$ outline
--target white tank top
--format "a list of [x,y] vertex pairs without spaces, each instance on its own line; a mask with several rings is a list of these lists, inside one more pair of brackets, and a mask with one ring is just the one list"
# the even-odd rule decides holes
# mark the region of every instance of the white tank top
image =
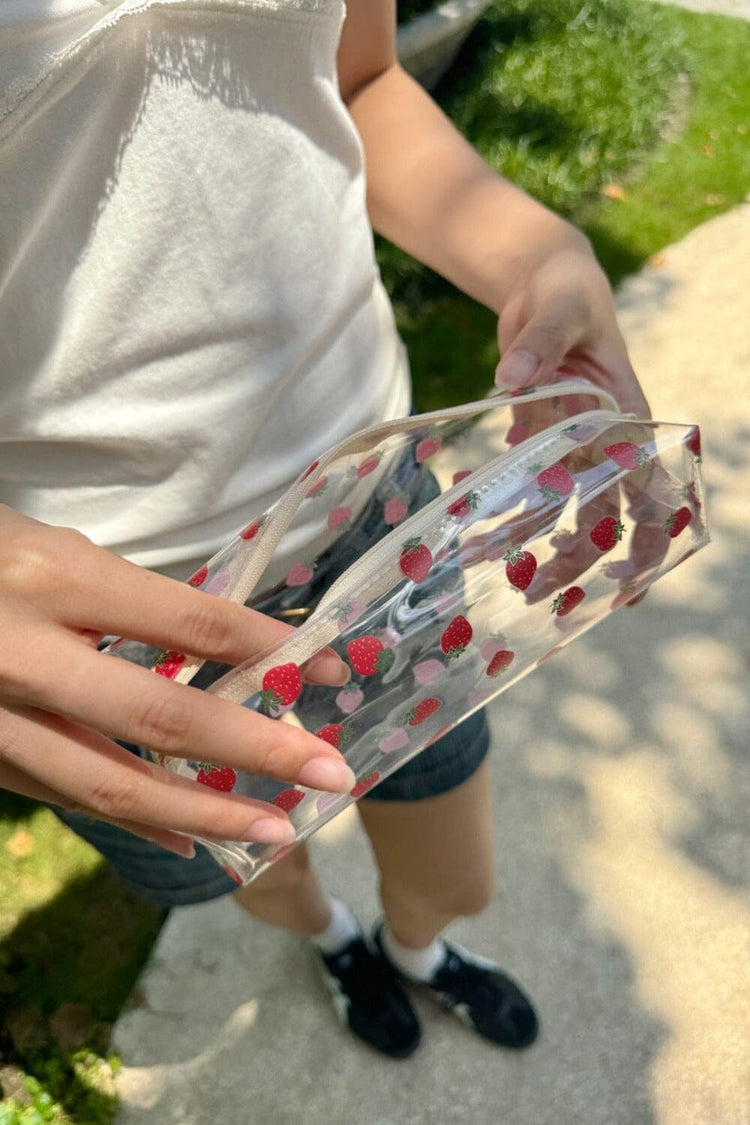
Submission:
[[408,411],[408,371],[388,300],[379,279],[366,212],[362,149],[338,90],[334,64],[344,5],[335,0],[5,0],[0,5],[0,500],[45,522],[75,526],[99,543],[140,564],[183,576],[271,502],[319,451],[359,427]]

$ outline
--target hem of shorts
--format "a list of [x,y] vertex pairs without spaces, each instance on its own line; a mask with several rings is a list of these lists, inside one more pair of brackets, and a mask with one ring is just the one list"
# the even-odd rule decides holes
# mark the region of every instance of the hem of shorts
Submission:
[[[382,795],[379,785],[359,798],[364,801],[399,802],[411,803],[442,795],[458,787],[471,778],[486,758],[490,748],[490,740],[488,735],[485,744],[479,753],[468,762],[465,758],[455,762],[450,762],[426,775],[404,780],[403,787],[405,792],[401,794],[387,791]],[[387,785],[390,778],[385,778],[383,784]],[[420,791],[415,793],[417,787]]]

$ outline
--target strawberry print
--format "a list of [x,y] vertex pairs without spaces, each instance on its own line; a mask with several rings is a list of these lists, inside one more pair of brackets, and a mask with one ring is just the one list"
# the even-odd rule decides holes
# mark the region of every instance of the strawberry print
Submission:
[[489,663],[497,653],[507,648],[507,639],[501,634],[493,634],[480,644],[480,652],[484,660]]
[[313,569],[309,565],[300,562],[292,566],[286,577],[286,585],[290,587],[294,587],[306,585],[313,578]]
[[441,440],[435,436],[427,436],[417,444],[415,452],[415,460],[420,464],[436,454],[441,448]]
[[349,642],[347,646],[347,653],[353,669],[360,675],[369,676],[379,673],[386,673],[391,667],[395,659],[395,655],[391,649],[387,649],[379,639],[372,635],[367,635]]
[[562,617],[568,614],[578,605],[582,602],[586,595],[584,590],[577,586],[572,586],[556,597],[552,604],[552,610],[558,617]]
[[351,508],[344,506],[333,508],[329,513],[327,520],[327,525],[330,530],[344,529],[349,523],[352,513]]
[[252,522],[240,532],[240,537],[244,540],[249,541],[255,538],[265,523],[266,517],[262,516]]
[[267,671],[263,677],[260,703],[263,709],[278,711],[279,707],[294,703],[301,693],[301,679],[299,667],[295,663],[291,662],[283,665],[276,666]]
[[690,523],[692,519],[692,512],[688,507],[684,506],[671,513],[666,522],[665,526],[665,530],[670,538],[676,538]]
[[443,663],[439,660],[433,658],[420,662],[414,666],[412,670],[415,682],[422,686],[428,686],[441,676],[445,669]]
[[357,467],[356,474],[357,478],[361,479],[373,472],[378,466],[381,460],[382,454],[375,454],[370,456]]
[[519,444],[528,436],[531,426],[531,420],[523,420],[521,421],[515,421],[510,427],[506,434],[505,439],[506,443],[512,446]]
[[633,470],[648,464],[649,460],[648,454],[645,448],[628,441],[623,441],[612,444],[604,448],[604,454],[623,468]]
[[220,596],[229,584],[231,577],[230,568],[222,565],[210,579],[205,587],[205,591],[215,596]]
[[231,767],[220,767],[207,763],[201,763],[196,779],[198,783],[218,791],[231,792],[236,784],[237,778],[236,772]]
[[429,747],[436,743],[448,733],[451,729],[451,725],[446,725],[439,730],[426,744],[425,748]]
[[343,602],[336,606],[334,612],[340,631],[343,631],[351,625],[367,610],[367,604],[360,600],[353,599],[349,601]]
[[279,793],[273,798],[272,803],[285,812],[290,812],[304,799],[305,795],[304,791],[294,788],[289,788]]
[[404,543],[399,562],[400,569],[406,577],[418,584],[426,578],[432,564],[432,555],[428,547],[418,538],[412,538]]
[[208,568],[204,565],[197,571],[187,579],[187,583],[191,586],[197,588],[201,586],[208,576]]
[[186,661],[185,655],[172,651],[163,651],[160,655],[154,670],[158,674],[170,679],[175,677]]
[[402,727],[398,727],[384,735],[378,741],[378,746],[382,753],[394,753],[410,744],[407,731]]
[[622,539],[625,529],[623,523],[612,516],[601,518],[590,533],[590,538],[599,551],[605,552],[610,550]]
[[241,877],[233,867],[227,865],[221,867],[224,872],[232,881],[238,885],[243,885],[243,881]]
[[393,497],[387,501],[384,507],[384,516],[385,522],[392,527],[402,521],[408,513],[408,506],[401,497]]
[[411,726],[416,726],[421,724],[425,721],[442,706],[442,701],[434,697],[430,697],[422,701],[408,712],[406,718],[406,722]]
[[471,475],[471,469],[465,469],[454,472],[452,476],[452,485],[455,486],[463,480]]
[[380,774],[377,770],[366,777],[358,780],[350,792],[351,797],[358,799],[378,782],[380,778]]
[[592,439],[597,434],[597,430],[595,426],[589,423],[575,423],[563,429],[565,435],[577,443],[583,443]]
[[325,726],[315,733],[317,737],[331,745],[337,749],[348,744],[351,740],[354,732],[351,727],[344,724],[332,723]]
[[458,519],[463,519],[470,515],[472,511],[476,510],[479,498],[477,492],[470,491],[451,503],[447,509],[447,513],[451,516]]
[[360,706],[364,699],[364,695],[361,689],[356,686],[347,686],[338,693],[335,701],[340,710],[346,714],[351,714]]
[[536,479],[539,490],[544,498],[548,500],[557,500],[570,494],[575,486],[575,482],[566,468],[558,463],[538,473]]
[[506,576],[511,585],[520,590],[525,590],[530,584],[537,568],[537,562],[533,554],[518,547],[508,548],[503,557],[506,561]]
[[303,472],[298,479],[301,481],[305,480],[308,477],[316,470],[319,464],[319,460],[315,460]]
[[698,462],[702,461],[701,452],[701,436],[699,427],[695,426],[692,429],[685,442],[687,448],[691,452]]
[[508,650],[500,650],[494,654],[488,665],[486,672],[487,675],[494,678],[505,672],[515,658],[515,652]]
[[465,617],[457,614],[449,624],[441,635],[440,646],[449,659],[455,659],[461,656],[472,639],[473,633],[472,627]]
[[329,482],[329,478],[326,476],[321,476],[308,490],[305,495],[306,499],[311,499],[324,492]]

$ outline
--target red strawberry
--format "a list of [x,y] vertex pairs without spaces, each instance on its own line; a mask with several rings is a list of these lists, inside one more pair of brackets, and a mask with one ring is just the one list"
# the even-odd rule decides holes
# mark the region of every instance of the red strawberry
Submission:
[[508,548],[503,557],[506,561],[506,575],[511,585],[520,590],[525,590],[530,584],[534,576],[538,564],[533,554],[518,547]]
[[231,792],[236,784],[237,778],[236,772],[231,767],[220,767],[207,763],[201,763],[197,776],[197,782],[218,791]]
[[172,651],[163,651],[158,658],[158,662],[154,669],[157,673],[167,678],[174,678],[186,661],[185,655]]
[[472,638],[473,632],[471,625],[465,617],[457,614],[442,633],[440,644],[443,651],[450,659],[458,658],[465,650]]
[[574,481],[567,469],[558,463],[540,472],[536,478],[539,489],[544,498],[550,500],[557,500],[571,493],[575,486]]
[[388,671],[394,662],[395,656],[391,649],[387,649],[379,639],[372,635],[366,635],[350,642],[347,646],[347,652],[354,671],[365,676],[373,675],[377,672],[384,673]]
[[241,877],[235,869],[229,866],[223,866],[222,869],[229,878],[238,885],[242,886],[243,882]]
[[426,578],[432,564],[432,555],[428,547],[418,538],[413,538],[404,543],[399,562],[399,566],[405,576],[416,583],[420,583]]
[[600,551],[605,552],[610,550],[621,540],[625,530],[624,525],[613,517],[609,516],[601,519],[590,532],[590,539]]
[[422,463],[430,457],[437,453],[441,447],[441,440],[436,437],[427,437],[418,443],[415,452],[415,458],[418,463]]
[[351,508],[344,506],[333,508],[329,513],[327,520],[327,525],[330,530],[335,530],[346,526],[352,515]]
[[462,481],[462,480],[471,475],[471,470],[467,469],[454,472],[452,478],[452,484],[454,486]]
[[462,519],[469,515],[477,506],[479,497],[475,491],[470,491],[450,504],[447,509],[447,513],[455,518]]
[[643,447],[628,441],[623,441],[612,444],[604,448],[605,455],[624,468],[633,470],[648,463],[649,459],[647,452]]
[[261,529],[265,521],[265,517],[260,517],[243,529],[240,533],[240,537],[247,541],[254,539],[255,537]]
[[552,610],[558,617],[562,617],[570,613],[586,596],[585,591],[581,588],[576,586],[572,586],[556,597],[552,604]]
[[489,664],[486,670],[486,674],[491,677],[497,677],[508,668],[513,661],[515,656],[515,652],[508,650],[501,650],[494,655]]
[[328,484],[328,476],[321,476],[308,490],[305,495],[306,498],[312,498],[325,490]]
[[187,579],[187,583],[193,587],[197,588],[201,586],[207,577],[208,573],[208,568],[204,565],[189,578]]
[[311,475],[319,465],[319,461],[315,460],[300,476],[299,479],[300,481],[305,479]]
[[293,703],[301,693],[301,679],[299,667],[295,663],[291,662],[286,664],[277,666],[267,671],[262,680],[261,706],[266,710],[277,710],[281,707]]
[[286,586],[300,586],[305,585],[313,578],[313,569],[305,563],[296,563],[290,570],[287,575],[286,582]]
[[377,783],[380,778],[380,774],[377,770],[366,777],[358,780],[350,792],[350,796],[356,799],[360,797]]
[[384,507],[384,518],[386,523],[390,525],[394,525],[402,521],[408,513],[408,506],[401,497],[393,497],[387,501]]
[[684,506],[670,514],[665,525],[665,530],[670,538],[676,538],[690,523],[692,519],[692,512],[688,507]]
[[360,479],[373,472],[378,466],[381,460],[382,454],[377,454],[369,457],[359,465],[356,471],[356,475]]
[[292,811],[305,797],[304,791],[295,788],[291,788],[282,791],[274,797],[272,802],[283,811],[288,812]]
[[442,706],[442,701],[434,697],[430,697],[422,701],[408,712],[406,718],[408,725],[415,726],[419,725],[425,721]]
[[701,436],[699,427],[695,426],[691,431],[685,443],[688,449],[695,457],[699,461],[701,461]]

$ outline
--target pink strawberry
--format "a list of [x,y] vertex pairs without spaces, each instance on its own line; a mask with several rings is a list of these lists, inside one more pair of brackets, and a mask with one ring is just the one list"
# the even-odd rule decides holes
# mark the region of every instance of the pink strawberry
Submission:
[[567,616],[576,606],[582,602],[586,595],[584,590],[577,586],[572,586],[559,595],[557,595],[552,604],[551,611],[559,617]]
[[292,587],[305,585],[313,578],[313,569],[308,565],[304,563],[296,563],[287,574],[286,585]]
[[701,461],[701,436],[699,427],[695,426],[691,431],[686,440],[685,445],[698,461]]
[[520,590],[525,590],[530,584],[537,568],[537,563],[534,555],[520,547],[512,547],[507,550],[503,556],[506,561],[506,575],[511,585]]
[[360,479],[373,472],[378,466],[381,460],[382,454],[375,454],[377,455],[372,455],[359,465],[356,471],[356,475]]
[[391,649],[386,649],[380,640],[372,635],[366,635],[347,643],[347,654],[355,672],[367,676],[373,675],[377,672],[384,673],[388,671],[394,662],[395,656]]
[[479,498],[477,492],[470,491],[451,503],[447,508],[447,513],[455,518],[462,519],[470,515],[472,511],[476,510]]
[[459,483],[464,479],[471,475],[471,470],[469,469],[455,471],[452,476],[452,485],[456,486],[455,485]]
[[386,523],[391,526],[397,524],[403,520],[408,513],[408,506],[401,497],[393,497],[387,501],[384,507],[384,518]]
[[315,733],[317,737],[338,749],[339,747],[344,746],[350,741],[353,733],[350,727],[340,724],[332,723],[325,726]]
[[428,686],[436,680],[445,670],[443,663],[436,659],[429,659],[416,664],[412,669],[415,681],[422,686]]
[[340,710],[346,714],[350,714],[356,710],[361,704],[364,698],[364,694],[360,688],[356,686],[347,686],[340,691],[336,697],[336,703]]
[[665,529],[670,538],[676,538],[690,523],[692,519],[692,512],[688,507],[684,506],[671,513],[666,522]]
[[418,463],[422,463],[440,450],[442,444],[440,438],[434,437],[427,437],[418,443],[415,452],[415,459]]
[[571,493],[575,487],[575,483],[569,472],[563,465],[558,463],[540,472],[536,478],[539,490],[544,498],[550,500],[557,500]]
[[574,423],[563,430],[566,436],[578,443],[583,443],[595,437],[597,433],[596,427],[591,424]]
[[370,775],[358,780],[350,792],[350,796],[356,799],[360,797],[375,785],[381,777],[379,771],[373,771]]
[[507,431],[505,439],[507,444],[512,445],[520,444],[528,435],[531,425],[531,420],[525,420],[521,421],[515,421]]
[[609,516],[601,519],[590,532],[590,539],[600,551],[605,552],[610,550],[621,540],[625,530],[624,525],[613,517]]
[[622,467],[631,470],[636,469],[648,463],[649,459],[646,450],[642,447],[628,441],[622,441],[610,445],[604,448],[604,454]]
[[327,525],[330,530],[335,530],[346,526],[352,515],[351,508],[344,506],[333,508],[329,513],[327,520]]
[[426,578],[432,564],[432,555],[428,547],[418,538],[413,538],[405,542],[399,561],[400,568],[406,577],[418,584]]
[[402,726],[389,732],[378,740],[378,748],[384,753],[393,753],[407,746],[409,741],[407,732]]
[[411,726],[417,726],[424,722],[435,712],[442,706],[442,701],[434,697],[430,697],[422,701],[408,712],[406,718],[406,722]]
[[335,609],[336,619],[339,625],[339,630],[343,631],[351,625],[366,611],[367,607],[366,603],[357,599],[340,603]]
[[304,791],[294,788],[289,788],[281,792],[274,797],[272,803],[285,812],[290,812],[304,799],[305,795]]
[[306,498],[312,498],[325,490],[329,482],[329,478],[326,476],[321,476],[308,490],[305,495]]
[[265,515],[255,520],[246,527],[240,532],[240,537],[245,540],[250,540],[254,539],[262,528],[265,522]]
[[220,595],[227,587],[231,578],[231,573],[228,567],[224,566],[218,569],[208,582],[205,588],[206,592],[216,596]]
[[172,651],[165,651],[160,654],[157,664],[154,669],[157,673],[167,678],[174,678],[186,661],[185,655]]
[[295,663],[291,662],[286,664],[273,667],[265,673],[262,683],[261,706],[266,710],[277,710],[281,707],[292,703],[298,698],[301,692],[301,679],[299,667]]
[[208,573],[208,568],[204,565],[197,571],[187,579],[187,583],[193,587],[197,588],[201,586],[207,577]]
[[461,615],[457,615],[448,625],[442,634],[440,642],[442,651],[452,660],[462,655],[473,636],[473,630],[467,619]]
[[507,642],[505,638],[502,634],[494,634],[481,643],[480,648],[480,652],[484,660],[488,663],[493,659],[496,654],[507,648]]
[[237,780],[237,774],[232,768],[215,766],[209,763],[201,763],[196,779],[198,783],[222,792],[232,792]]
[[493,656],[486,670],[486,674],[491,677],[497,677],[508,668],[515,658],[515,652],[508,650],[501,650]]

